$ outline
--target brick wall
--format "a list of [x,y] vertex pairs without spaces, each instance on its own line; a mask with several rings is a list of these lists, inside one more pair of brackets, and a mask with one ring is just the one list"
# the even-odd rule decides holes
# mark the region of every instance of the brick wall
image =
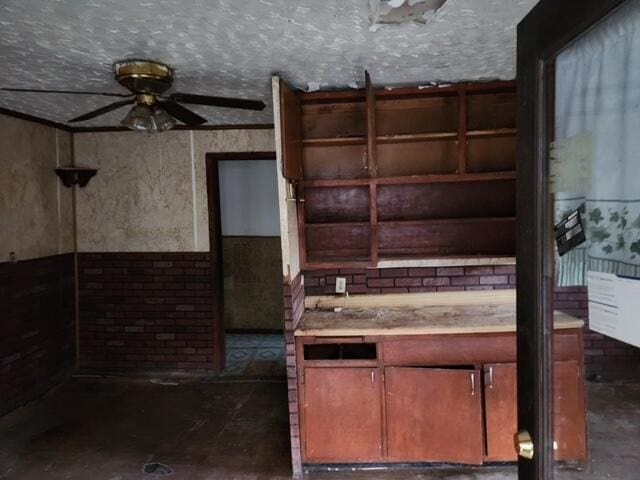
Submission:
[[515,266],[482,266],[478,267],[411,268],[367,269],[343,269],[308,271],[304,273],[306,295],[322,295],[335,293],[336,276],[346,277],[348,293],[355,294],[414,293],[423,292],[477,290],[488,290],[508,288],[515,288]]
[[74,258],[73,253],[17,262],[0,264],[0,416],[25,403],[35,399],[70,374],[75,365],[75,301]]
[[[475,267],[411,268],[367,269],[341,269],[310,271],[304,272],[306,295],[317,295],[334,294],[337,275],[346,278],[348,292],[352,294],[370,294],[486,290],[512,288],[516,286],[515,266],[481,266]],[[636,348],[589,330],[587,324],[585,328],[585,363],[588,373],[595,373],[609,369],[620,369],[632,366],[640,367],[640,349]],[[556,290],[554,308],[587,321],[588,322],[588,307],[586,287],[564,287]]]
[[297,385],[297,375],[294,331],[303,316],[304,308],[305,289],[302,280],[302,273],[294,278],[290,284],[285,283],[283,287],[284,303],[285,335],[286,360],[289,408],[290,431],[292,460],[292,470],[294,478],[299,478],[302,474],[301,447],[300,441],[298,392]]
[[214,348],[212,290],[210,257],[209,253],[79,253],[78,258],[78,269],[80,328],[80,368],[85,371],[111,372],[116,371],[183,370],[207,370],[212,368]]
[[612,370],[623,370],[640,367],[640,349],[592,331],[588,327],[588,304],[586,287],[564,287],[556,289],[554,306],[558,310],[585,320],[584,340],[585,356],[585,367],[588,373],[599,373]]

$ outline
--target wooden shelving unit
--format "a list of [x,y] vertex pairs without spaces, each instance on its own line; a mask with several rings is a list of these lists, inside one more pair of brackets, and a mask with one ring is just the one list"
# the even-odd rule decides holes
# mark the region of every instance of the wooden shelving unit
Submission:
[[515,251],[515,223],[516,95],[514,82],[463,84],[440,88],[375,89],[367,73],[365,90],[301,93],[280,100],[293,106],[283,114],[283,132],[288,133],[284,143],[292,147],[284,152],[285,172],[297,185],[299,234],[302,266],[306,269],[354,266],[376,266],[379,259],[422,259],[447,257],[512,256]]

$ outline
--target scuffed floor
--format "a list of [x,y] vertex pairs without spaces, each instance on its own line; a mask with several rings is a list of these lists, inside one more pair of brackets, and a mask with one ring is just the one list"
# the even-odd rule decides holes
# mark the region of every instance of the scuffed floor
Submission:
[[[36,480],[63,479],[79,480],[224,479],[253,480],[284,479],[290,477],[286,382],[278,379],[250,380],[213,378],[174,384],[160,384],[141,379],[98,379],[76,378],[68,381],[51,392],[44,398],[0,419],[0,479]],[[587,471],[561,470],[556,477],[562,480],[636,480],[640,471],[640,384],[588,384],[590,463]],[[312,480],[427,479],[472,480],[501,480],[516,479],[515,467],[485,467],[473,469],[428,469],[310,472],[308,476]],[[153,473],[143,473],[144,465],[157,463],[170,468],[171,474],[162,475],[163,467],[148,467]]]

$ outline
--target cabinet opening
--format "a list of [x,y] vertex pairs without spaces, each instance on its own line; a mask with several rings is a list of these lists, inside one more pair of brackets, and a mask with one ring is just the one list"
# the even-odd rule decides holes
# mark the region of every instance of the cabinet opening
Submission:
[[375,343],[364,343],[360,344],[330,344],[304,345],[304,360],[373,360],[377,359],[377,349]]

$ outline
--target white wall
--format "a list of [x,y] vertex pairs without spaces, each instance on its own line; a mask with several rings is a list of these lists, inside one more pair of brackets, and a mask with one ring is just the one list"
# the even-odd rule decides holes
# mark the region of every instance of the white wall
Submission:
[[219,161],[219,173],[222,231],[222,236],[280,236],[276,160],[250,160],[238,161]]

